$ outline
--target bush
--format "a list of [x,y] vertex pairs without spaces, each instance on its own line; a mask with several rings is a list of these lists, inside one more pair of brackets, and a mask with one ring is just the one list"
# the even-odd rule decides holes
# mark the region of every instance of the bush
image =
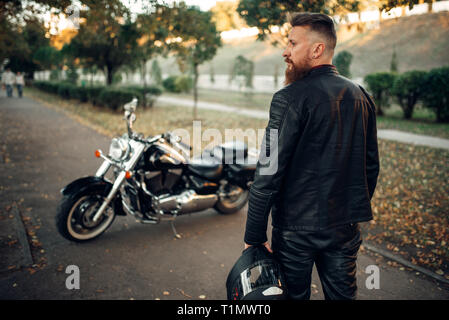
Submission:
[[425,106],[435,112],[437,118],[437,122],[449,122],[449,66],[433,69],[428,72],[425,82],[424,86],[424,90],[422,98]]
[[85,87],[75,86],[73,86],[70,90],[70,98],[72,99],[76,99],[82,102],[87,102],[88,100],[88,92]]
[[64,82],[63,82],[59,84],[57,93],[59,93],[57,94],[63,98],[68,99],[72,98],[70,94],[76,86],[70,83]]
[[190,92],[193,86],[193,81],[190,77],[184,76],[170,76],[164,80],[162,84],[163,84],[164,89],[170,92],[176,93],[187,92],[185,93]]
[[368,74],[364,79],[368,89],[373,96],[375,101],[378,115],[383,115],[384,113],[381,107],[387,107],[391,97],[391,89],[398,74],[391,72],[377,72],[379,73]]
[[41,90],[46,92],[51,93],[58,94],[59,82],[40,81],[35,81],[34,84],[34,86]]
[[118,110],[125,104],[131,101],[135,96],[140,100],[137,92],[125,89],[115,88],[106,88],[100,92],[98,99],[101,105],[109,108],[113,110]]
[[193,79],[187,76],[180,76],[175,80],[175,84],[178,89],[181,92],[187,93],[190,92],[193,87]]
[[182,92],[176,87],[176,83],[177,76],[170,76],[163,80],[162,84],[165,90],[169,91],[167,92],[172,92],[177,93]]
[[93,87],[87,87],[85,88],[87,95],[87,100],[93,104],[94,105],[99,105],[100,103],[99,97],[101,92],[106,88],[103,86],[95,86]]
[[125,89],[131,91],[136,92],[141,99],[139,99],[139,105],[145,107],[152,107],[158,96],[162,94],[162,89],[156,86],[149,86],[145,87],[141,86],[126,86]]
[[333,63],[337,69],[340,74],[345,77],[350,78],[351,76],[350,69],[350,65],[352,61],[353,55],[349,52],[345,50],[337,54],[334,59]]
[[425,82],[427,77],[427,72],[423,71],[415,71],[406,72],[398,76],[395,81],[392,89],[392,93],[396,98],[399,104],[403,110],[405,119],[411,119],[413,112],[415,106],[417,102],[423,95]]

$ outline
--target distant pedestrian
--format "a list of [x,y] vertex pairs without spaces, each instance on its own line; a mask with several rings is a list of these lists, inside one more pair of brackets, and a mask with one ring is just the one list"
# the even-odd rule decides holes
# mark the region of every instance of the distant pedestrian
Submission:
[[18,93],[19,98],[22,98],[23,86],[24,88],[25,83],[23,74],[21,72],[17,72],[15,81]]
[[15,80],[15,76],[11,71],[9,68],[4,73],[2,76],[2,84],[5,89],[6,86],[7,95],[8,97],[12,97],[13,91],[13,87]]

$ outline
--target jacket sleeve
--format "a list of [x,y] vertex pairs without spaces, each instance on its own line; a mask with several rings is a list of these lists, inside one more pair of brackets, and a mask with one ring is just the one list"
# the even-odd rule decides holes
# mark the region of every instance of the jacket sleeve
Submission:
[[368,100],[369,104],[369,113],[367,126],[366,139],[366,174],[370,200],[372,199],[377,183],[380,168],[379,161],[378,145],[377,134],[376,111],[376,107],[374,101],[364,88],[360,86],[360,87]]
[[274,95],[271,103],[269,121],[265,133],[256,169],[255,178],[250,190],[246,228],[244,239],[245,243],[252,245],[263,243],[267,241],[266,233],[269,213],[274,200],[279,190],[300,136],[300,104],[291,105],[284,92],[280,91]]
[[370,114],[367,130],[366,155],[366,171],[369,194],[370,200],[372,199],[377,183],[380,168],[379,163],[377,131],[375,107],[376,106],[372,105],[372,111]]

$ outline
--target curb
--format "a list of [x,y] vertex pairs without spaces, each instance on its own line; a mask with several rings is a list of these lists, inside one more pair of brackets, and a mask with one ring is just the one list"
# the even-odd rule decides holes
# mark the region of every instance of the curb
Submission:
[[18,238],[21,248],[22,257],[20,266],[23,267],[33,265],[33,260],[30,249],[26,232],[25,231],[25,226],[22,221],[21,214],[16,203],[14,203],[11,210],[14,217],[14,226],[16,230]]
[[389,259],[397,262],[405,266],[420,272],[421,273],[433,278],[439,281],[449,285],[449,280],[429,270],[419,266],[417,266],[408,261],[385,250],[377,248],[369,244],[365,243],[363,243],[364,248],[371,251],[379,254]]

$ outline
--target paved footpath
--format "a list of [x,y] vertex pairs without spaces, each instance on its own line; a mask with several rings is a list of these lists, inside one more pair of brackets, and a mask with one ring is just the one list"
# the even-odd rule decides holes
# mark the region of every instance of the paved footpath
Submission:
[[[398,141],[398,142],[407,143],[437,148],[441,148],[449,150],[449,139],[440,138],[410,133],[396,130],[378,129],[378,138],[382,139]],[[246,109],[217,103],[198,101],[197,107],[200,109],[212,110],[226,112],[230,112],[259,119],[268,119],[268,112],[259,110]],[[191,108],[193,107],[193,100],[173,97],[162,96],[158,98],[158,103],[176,105]]]
[[[63,113],[49,108],[26,97],[7,99],[1,91],[0,96],[0,299],[226,299],[225,282],[228,272],[242,250],[246,208],[234,215],[219,215],[213,210],[179,217],[175,225],[184,238],[175,240],[168,223],[151,226],[138,224],[130,217],[118,217],[110,229],[100,239],[84,244],[72,243],[62,238],[56,231],[54,219],[57,204],[60,198],[59,190],[75,178],[93,174],[100,164],[92,152],[97,148],[107,150],[111,139],[77,122]],[[359,252],[358,274],[359,299],[449,299],[449,291],[443,284],[406,268],[391,267],[385,259],[364,250]],[[68,265],[77,265],[80,271],[80,290],[68,290],[65,285],[68,276],[65,272]],[[371,264],[380,268],[380,288],[369,290],[365,285],[369,275],[365,271]],[[322,299],[323,295],[316,272],[313,273],[312,299]]]

